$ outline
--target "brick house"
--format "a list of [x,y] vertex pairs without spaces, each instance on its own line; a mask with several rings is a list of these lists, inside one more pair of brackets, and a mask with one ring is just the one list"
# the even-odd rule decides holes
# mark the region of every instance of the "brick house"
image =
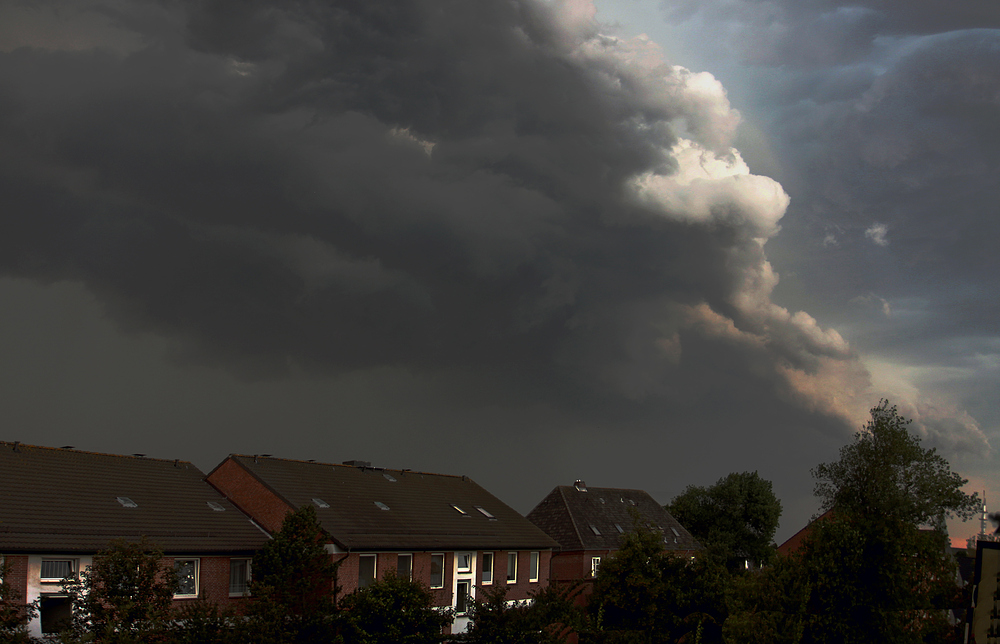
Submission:
[[358,461],[330,464],[257,456],[231,455],[208,475],[207,480],[270,533],[276,532],[288,513],[311,503],[329,539],[327,549],[339,564],[337,583],[342,596],[387,574],[398,573],[424,583],[431,591],[437,606],[454,608],[457,616],[451,628],[453,633],[464,632],[467,625],[466,608],[477,587],[505,584],[508,600],[528,599],[532,591],[548,584],[550,556],[557,542],[468,477],[370,467],[370,463]]
[[223,605],[240,601],[245,592],[251,556],[267,539],[267,535],[204,480],[204,474],[189,462],[86,452],[65,448],[50,448],[0,441],[0,554],[11,567],[8,580],[27,602],[39,601],[40,615],[28,625],[30,633],[36,637],[60,631],[60,624],[71,615],[68,599],[62,592],[62,579],[80,572],[92,563],[94,555],[115,539],[137,540],[145,535],[165,553],[165,563],[176,567],[180,577],[174,605],[202,596]]
[[526,517],[559,543],[558,549],[553,555],[550,569],[551,581],[557,583],[584,580],[583,596],[589,595],[592,590],[592,583],[602,560],[614,554],[621,546],[624,536],[633,528],[635,517],[663,534],[664,549],[686,557],[703,548],[696,539],[667,511],[643,490],[611,488],[588,488],[583,481],[577,481],[571,486],[556,486]]

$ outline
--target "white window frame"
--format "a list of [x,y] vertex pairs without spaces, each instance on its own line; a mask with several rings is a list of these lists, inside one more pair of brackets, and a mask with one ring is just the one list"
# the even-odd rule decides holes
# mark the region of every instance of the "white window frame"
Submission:
[[[377,554],[359,554],[358,579],[358,589],[366,587],[378,580],[378,558]],[[365,559],[369,559],[373,560],[372,569],[372,579],[366,584],[362,586],[361,573],[361,561]]]
[[472,572],[474,554],[470,552],[459,552],[455,554],[456,560],[456,573],[468,573]]
[[540,553],[536,551],[531,551],[529,557],[529,582],[538,582],[540,574]]
[[596,577],[600,567],[601,561],[601,556],[592,556],[591,561],[591,577]]
[[[242,597],[250,595],[250,587],[252,558],[230,558],[230,572],[229,593],[229,597]],[[245,590],[242,592],[234,592],[232,582],[232,569],[234,562],[245,562],[245,582],[244,580]]]
[[414,558],[412,553],[397,553],[397,575],[399,575],[399,561],[401,558],[405,558],[409,559],[409,575],[405,578],[411,582],[413,578],[413,560]]
[[[517,584],[517,566],[519,557],[517,551],[510,551],[508,554],[507,571],[506,575],[508,584]],[[511,566],[511,562],[513,562],[513,566]]]
[[[64,579],[76,575],[79,571],[79,560],[71,557],[42,557],[39,569],[39,583],[61,583]],[[48,561],[68,561],[70,564],[70,573],[65,577],[55,578],[42,576],[42,571],[44,568],[44,564]]]
[[[444,588],[445,578],[445,568],[446,558],[444,553],[431,553],[431,568],[429,582],[429,588],[436,589]],[[441,562],[440,571],[440,581],[438,585],[434,585],[433,574],[433,563],[435,557],[440,557]]]
[[[482,552],[482,578],[481,585],[491,585],[493,581],[494,562],[495,560],[493,552]],[[487,559],[489,563],[487,564]]]
[[179,564],[183,562],[194,562],[194,593],[183,593],[177,592],[172,596],[176,599],[198,598],[200,590],[200,558],[194,557],[174,557],[174,569],[177,570]]
[[[457,616],[464,616],[468,613],[469,605],[472,599],[472,581],[468,579],[464,579],[456,581],[455,614]],[[460,590],[464,584],[466,590],[464,594],[464,610],[460,610],[459,606],[460,602],[459,598],[463,595]]]

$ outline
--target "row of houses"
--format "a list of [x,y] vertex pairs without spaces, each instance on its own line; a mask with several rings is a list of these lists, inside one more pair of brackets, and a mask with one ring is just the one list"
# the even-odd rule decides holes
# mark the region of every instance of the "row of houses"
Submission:
[[327,551],[339,564],[337,585],[345,595],[391,572],[418,580],[431,589],[436,605],[455,610],[454,633],[467,628],[466,609],[480,587],[504,584],[509,601],[528,599],[533,591],[550,583],[593,579],[603,559],[616,551],[637,516],[663,533],[664,549],[686,554],[701,548],[695,539],[645,491],[629,489],[589,488],[582,481],[553,489],[525,518],[468,477],[374,467],[369,462],[349,461],[339,464],[285,459],[261,455],[231,455],[206,475],[188,461],[96,453],[0,441],[0,548],[13,589],[28,602],[39,601],[39,616],[28,626],[35,637],[57,632],[70,613],[69,599],[62,591],[62,580],[86,568],[97,553],[115,539],[150,538],[180,574],[175,604],[201,598],[224,605],[245,601],[254,553],[278,530],[287,513],[311,504],[328,538]]

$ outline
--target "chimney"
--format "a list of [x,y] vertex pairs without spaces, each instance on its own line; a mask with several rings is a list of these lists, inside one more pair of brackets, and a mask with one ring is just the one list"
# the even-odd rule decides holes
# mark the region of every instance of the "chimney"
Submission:
[[574,482],[574,488],[578,491],[583,492],[587,492],[587,488],[584,481],[579,479]]

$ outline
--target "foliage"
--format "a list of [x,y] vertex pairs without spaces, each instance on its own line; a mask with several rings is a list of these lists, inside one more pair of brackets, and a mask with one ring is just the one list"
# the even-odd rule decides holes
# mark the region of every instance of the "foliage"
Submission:
[[725,593],[728,583],[728,572],[709,558],[683,558],[664,552],[661,533],[639,526],[636,530],[627,534],[621,548],[602,564],[595,581],[590,603],[594,629],[591,640],[597,642],[641,642],[650,644],[664,642],[721,642],[721,628],[726,616]]
[[768,563],[774,555],[773,539],[782,510],[780,502],[773,493],[771,482],[760,477],[757,472],[730,473],[709,487],[689,486],[665,508],[704,545],[722,557],[730,570],[743,568],[745,560],[759,566]]
[[549,586],[533,593],[530,601],[508,603],[506,599],[508,588],[502,585],[480,587],[478,595],[472,602],[469,613],[470,625],[462,641],[479,644],[554,644],[566,642],[572,632],[581,630],[584,622],[583,611],[573,603],[582,588],[578,584],[561,587]]
[[807,610],[811,594],[811,586],[800,559],[777,556],[770,566],[733,576],[729,602],[729,616],[723,627],[726,644],[800,644],[809,618]]
[[345,597],[341,603],[342,613],[342,631],[345,641],[360,644],[430,644],[443,641],[442,631],[445,626],[451,623],[453,616],[450,610],[438,610],[433,607],[433,595],[421,583],[390,574]]
[[24,599],[14,588],[10,581],[11,564],[0,554],[0,641],[14,643],[25,642],[29,640],[26,629],[26,623],[37,614],[37,607],[36,603],[28,604],[22,603]]
[[874,514],[916,525],[930,525],[943,529],[945,516],[957,516],[965,520],[974,516],[980,504],[977,494],[967,495],[960,489],[968,482],[952,470],[948,462],[933,449],[922,448],[920,439],[907,430],[910,421],[899,416],[896,407],[883,400],[871,410],[871,417],[864,429],[856,434],[854,442],[841,449],[839,461],[818,466],[812,471],[816,481],[815,494],[821,498],[823,511],[836,507],[837,513],[859,515]]
[[169,644],[240,644],[257,640],[244,626],[244,619],[229,610],[220,610],[216,603],[200,599],[193,601],[186,601],[174,614],[169,630]]
[[[951,634],[946,612],[960,602],[954,559],[950,555],[944,525],[945,516],[970,517],[979,502],[977,497],[960,491],[965,482],[934,449],[924,449],[907,428],[908,423],[884,400],[871,410],[871,419],[853,443],[841,449],[839,461],[818,466],[812,473],[817,480],[816,493],[823,501],[823,508],[834,510],[832,518],[814,523],[812,534],[805,541],[800,560],[811,591],[808,608],[809,620],[803,640],[810,643],[897,642],[945,641]],[[934,526],[933,530],[920,530],[921,525]]]
[[307,505],[285,516],[282,526],[255,556],[252,563],[253,577],[250,583],[251,601],[249,605],[247,624],[259,642],[309,641],[326,642],[332,637],[334,622],[337,565],[333,563],[325,548],[327,537],[312,506]]
[[135,644],[165,640],[172,600],[177,581],[173,568],[163,562],[163,553],[154,545],[144,538],[138,542],[116,540],[106,549],[94,556],[93,563],[87,570],[64,582],[63,587],[72,602],[73,612],[72,624],[63,639],[70,642],[91,641],[112,644]]

